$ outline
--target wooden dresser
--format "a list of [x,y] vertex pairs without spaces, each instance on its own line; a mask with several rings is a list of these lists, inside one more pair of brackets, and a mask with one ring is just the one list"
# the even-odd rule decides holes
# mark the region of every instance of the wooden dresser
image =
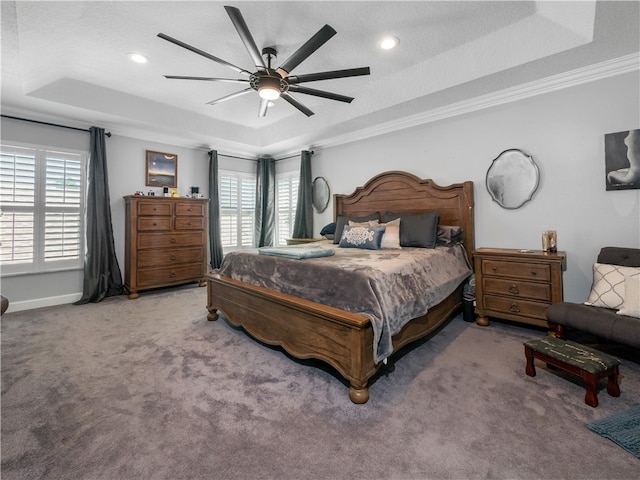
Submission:
[[207,215],[208,199],[175,198],[135,196],[125,196],[126,220],[125,247],[125,287],[131,300],[139,297],[139,290],[197,282],[202,286],[206,285],[205,276],[207,269]]
[[549,305],[563,301],[563,288],[562,273],[566,268],[566,254],[562,252],[552,253],[539,250],[529,250],[482,248],[474,251],[474,265],[476,284],[476,324],[484,326],[489,324],[488,316],[544,327],[547,327],[546,310]]

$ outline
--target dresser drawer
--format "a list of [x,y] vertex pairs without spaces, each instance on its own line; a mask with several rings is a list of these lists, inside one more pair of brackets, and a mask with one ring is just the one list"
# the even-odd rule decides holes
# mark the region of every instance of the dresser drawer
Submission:
[[180,282],[190,280],[199,280],[205,274],[202,263],[189,265],[161,268],[139,269],[137,273],[137,283],[139,287],[150,286],[155,286]]
[[205,221],[204,217],[188,217],[176,217],[175,222],[175,230],[203,230]]
[[187,202],[183,203],[176,203],[176,216],[204,216],[205,205],[198,203],[194,203]]
[[512,280],[490,277],[483,277],[483,291],[489,294],[500,294],[514,297],[531,299],[551,302],[551,285],[547,283],[524,282],[516,279]]
[[137,203],[137,215],[150,215],[169,216],[173,215],[171,210],[172,206],[170,203],[160,201],[152,202],[146,202],[142,201]]
[[138,231],[168,231],[172,229],[172,217],[138,217],[137,221],[137,225]]
[[188,248],[165,249],[156,249],[140,251],[137,257],[137,264],[138,268],[155,267],[161,267],[192,263],[202,263],[204,259],[204,251],[203,247],[186,247]]
[[551,277],[551,269],[550,264],[517,262],[512,262],[488,259],[482,259],[482,271],[483,275],[503,276],[517,278],[525,280],[531,279],[535,279],[543,281],[550,281]]
[[483,295],[483,306],[485,310],[490,312],[505,313],[536,318],[546,320],[546,311],[549,305],[547,302],[541,302],[529,301],[516,298],[511,298],[491,295]]
[[152,233],[138,233],[138,249],[160,248],[175,247],[192,246],[196,246],[204,245],[204,235],[202,231],[196,232]]

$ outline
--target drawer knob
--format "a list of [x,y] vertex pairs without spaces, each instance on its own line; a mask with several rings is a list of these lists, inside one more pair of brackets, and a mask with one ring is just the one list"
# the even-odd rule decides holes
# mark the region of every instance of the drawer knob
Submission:
[[170,259],[173,261],[175,261],[177,259],[176,255],[171,255]]
[[513,284],[508,288],[509,293],[516,294],[520,293],[519,292],[518,286],[514,284]]
[[156,224],[155,222],[151,225],[156,226],[157,226],[157,222]]
[[176,241],[177,241],[175,237],[173,237],[170,239],[170,243],[176,243]]
[[193,210],[190,206],[188,209],[189,213],[190,212]]
[[175,271],[171,271],[170,276],[172,278],[176,277],[176,273]]
[[492,271],[495,271],[493,272],[497,271],[497,267],[493,266],[492,269]]
[[515,313],[519,313],[520,311],[519,305],[516,303],[512,303],[509,308],[510,311]]
[[537,274],[537,272],[535,271],[531,271],[531,275],[534,276],[538,275]]

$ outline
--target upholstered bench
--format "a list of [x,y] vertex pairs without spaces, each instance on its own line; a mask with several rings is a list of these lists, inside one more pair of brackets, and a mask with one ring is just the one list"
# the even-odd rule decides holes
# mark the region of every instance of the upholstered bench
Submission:
[[598,405],[597,393],[596,389],[598,381],[603,377],[608,377],[607,391],[610,396],[617,397],[621,394],[618,382],[619,368],[620,361],[613,357],[582,345],[552,337],[546,337],[540,339],[524,342],[526,361],[526,374],[532,377],[536,375],[534,360],[536,358],[560,369],[583,378],[586,390],[585,403],[593,407]]

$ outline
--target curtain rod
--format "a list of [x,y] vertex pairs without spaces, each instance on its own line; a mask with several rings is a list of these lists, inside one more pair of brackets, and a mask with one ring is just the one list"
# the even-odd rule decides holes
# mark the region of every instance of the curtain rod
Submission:
[[[58,124],[29,119],[1,114],[0,117],[11,119],[29,122],[39,124],[63,128],[80,131],[86,132],[90,132],[90,130],[76,127],[74,127]],[[111,137],[111,132],[107,132],[104,134],[108,137]]]

